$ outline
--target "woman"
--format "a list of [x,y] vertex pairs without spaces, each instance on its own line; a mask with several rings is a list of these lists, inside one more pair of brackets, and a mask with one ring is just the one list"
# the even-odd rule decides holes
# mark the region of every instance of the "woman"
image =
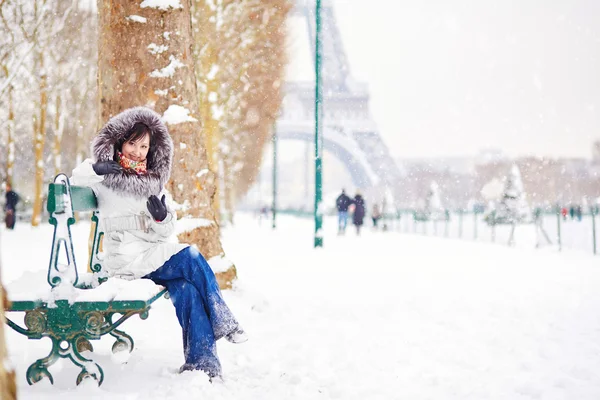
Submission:
[[166,203],[164,187],[170,176],[173,154],[173,143],[166,127],[156,112],[144,107],[138,107],[126,110],[109,120],[92,142],[92,153],[95,161],[87,159],[73,171],[72,184],[90,186],[96,195],[100,214],[100,226],[104,233],[104,256],[103,267],[110,276],[131,279],[147,278],[167,288],[183,331],[183,342],[185,362],[179,371],[202,370],[212,378],[221,376],[221,368],[216,349],[216,341],[224,336],[229,342],[240,343],[248,338],[223,300],[212,270],[202,255],[194,248],[186,244],[172,243],[167,240],[173,232],[176,216]]
[[356,227],[357,235],[360,235],[360,230],[362,225],[363,225],[365,213],[365,202],[361,194],[358,190],[352,202],[354,206],[353,223]]

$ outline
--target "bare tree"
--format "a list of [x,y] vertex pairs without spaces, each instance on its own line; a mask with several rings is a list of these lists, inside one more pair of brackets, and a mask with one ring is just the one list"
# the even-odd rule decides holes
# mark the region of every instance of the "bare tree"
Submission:
[[[4,168],[7,181],[14,181],[15,163],[19,164],[20,175],[19,180],[21,187],[31,185],[33,194],[33,206],[32,225],[39,225],[45,187],[44,183],[50,175],[62,169],[62,134],[72,119],[73,110],[69,105],[74,102],[69,88],[81,80],[80,76],[85,70],[82,65],[81,51],[86,45],[85,41],[71,39],[73,32],[87,29],[90,24],[81,24],[82,17],[88,18],[93,14],[88,10],[81,9],[79,0],[62,1],[56,0],[37,0],[29,2],[10,0],[1,0],[0,5],[0,28],[4,34],[0,36],[0,66],[3,72],[0,76],[0,126],[7,128],[1,131],[8,156]],[[52,150],[49,154],[46,144],[53,133]],[[45,168],[53,157],[54,168]],[[33,171],[33,176],[22,174]],[[73,24],[78,19],[79,25]]]
[[[209,167],[215,174],[219,175],[219,159],[218,148],[221,137],[219,122],[219,97],[220,76],[219,53],[221,49],[219,43],[219,29],[221,25],[221,2],[201,0],[194,0],[191,5],[195,23],[192,30],[193,34],[195,68],[199,98],[200,115],[203,123],[203,133],[208,159]],[[213,199],[213,206],[217,219],[220,213],[218,181],[215,181],[215,195]]]
[[[14,114],[13,91],[12,85],[9,85],[7,92],[7,101],[8,105],[7,110],[8,114],[6,128],[6,144],[5,177],[6,182],[11,185],[13,184],[13,172],[15,156],[14,129]],[[6,78],[9,76],[8,66],[2,65]]]
[[238,173],[236,185],[236,196],[243,196],[255,180],[262,162],[263,149],[271,135],[281,103],[281,87],[286,63],[285,50],[285,24],[289,10],[291,6],[288,1],[276,0],[261,2],[262,7],[251,14],[248,22],[249,28],[255,30],[258,36],[249,49],[253,56],[247,72],[249,88],[245,94],[243,120],[244,133],[247,151],[255,157],[245,159]]
[[264,147],[271,133],[281,102],[280,90],[285,64],[285,22],[292,4],[287,0],[220,0],[216,1],[194,0],[194,24],[196,68],[202,113],[206,131],[207,146],[214,158],[211,165],[222,165],[222,196],[224,203],[222,209],[232,218],[236,200],[245,194],[258,174]]

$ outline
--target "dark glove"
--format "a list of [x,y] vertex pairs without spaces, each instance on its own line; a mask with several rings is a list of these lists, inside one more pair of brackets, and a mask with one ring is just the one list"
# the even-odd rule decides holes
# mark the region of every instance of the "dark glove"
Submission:
[[147,207],[150,213],[155,220],[159,222],[163,221],[167,217],[168,211],[166,205],[165,198],[164,194],[160,201],[154,194],[148,198]]
[[120,164],[114,161],[99,161],[91,165],[93,169],[97,175],[101,175],[114,174],[119,172],[123,169]]

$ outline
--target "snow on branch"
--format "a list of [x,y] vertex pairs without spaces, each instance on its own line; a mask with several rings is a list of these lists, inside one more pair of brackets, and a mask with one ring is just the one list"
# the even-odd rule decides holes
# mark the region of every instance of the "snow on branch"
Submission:
[[[24,52],[22,56],[10,67],[9,71],[18,71],[21,66],[29,54],[35,47],[35,43],[30,43],[28,47]],[[17,76],[17,72],[11,74],[3,83],[0,87],[0,97],[2,97],[14,78]]]
[[181,123],[186,122],[193,122],[198,121],[189,115],[190,111],[186,108],[178,105],[170,105],[163,115],[163,121],[167,124],[172,125]]
[[165,11],[169,10],[169,8],[176,9],[182,9],[183,7],[180,0],[144,0],[139,7],[143,8],[147,8],[146,7],[159,9]]
[[150,53],[153,54],[161,54],[166,51],[167,51],[169,47],[165,45],[158,45],[154,43],[152,43],[147,46],[147,47]]
[[147,21],[147,19],[143,17],[136,15],[131,15],[125,18],[127,19],[134,22],[142,23],[146,23]]
[[176,69],[186,66],[182,63],[172,55],[169,58],[171,62],[165,67],[160,70],[155,70],[150,73],[150,77],[161,78],[172,77],[174,74]]

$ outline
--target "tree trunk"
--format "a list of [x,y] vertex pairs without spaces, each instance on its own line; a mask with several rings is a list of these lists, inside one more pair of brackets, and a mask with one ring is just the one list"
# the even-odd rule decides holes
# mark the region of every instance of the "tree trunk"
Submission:
[[54,176],[58,175],[61,171],[61,141],[62,137],[61,108],[61,97],[59,93],[56,97],[55,112],[54,136],[53,147],[54,169]]
[[[176,202],[184,206],[177,216],[203,219],[210,223],[178,235],[181,242],[195,244],[207,259],[223,255],[219,229],[212,207],[213,197],[215,193],[215,174],[210,171],[198,114],[198,98],[192,53],[191,13],[189,1],[182,1],[176,9],[170,8],[163,10],[151,7],[141,8],[140,3],[127,0],[99,0],[99,58],[98,62],[99,102],[99,128],[111,117],[128,108],[141,105],[150,107],[162,115],[170,107],[183,107],[191,112],[187,122],[169,124],[169,130],[175,145],[173,169],[170,181],[167,186]],[[216,275],[222,287],[229,287],[236,274],[233,264],[228,272]],[[138,22],[139,18],[127,18],[133,15],[144,17],[146,22]]]
[[222,172],[223,176],[222,180],[223,206],[223,212],[228,223],[233,225],[234,221],[234,217],[235,207],[234,203],[235,199],[233,183],[228,177],[232,176],[230,169],[229,164],[223,160],[222,167]]
[[[39,109],[39,118],[34,128],[34,137],[33,141],[34,147],[35,176],[34,187],[34,200],[31,226],[37,226],[40,224],[43,204],[44,164],[44,150],[46,131],[47,95],[47,75],[43,74],[40,78],[39,88],[40,92]],[[42,72],[44,68],[44,56],[40,48],[37,55],[37,64]]]
[[[198,84],[200,114],[202,122],[209,167],[214,173],[219,174],[219,144],[221,137],[218,118],[214,114],[215,108],[219,106],[218,96],[219,92],[219,78],[218,49],[217,40],[218,34],[217,30],[218,10],[219,5],[214,3],[210,4],[205,0],[194,0],[194,7],[193,11],[196,22],[193,31],[193,46],[196,76]],[[218,180],[215,180],[215,194],[213,200],[213,209],[217,218],[220,218],[220,200],[218,184]]]
[[0,400],[12,400],[16,399],[16,390],[15,375],[14,371],[5,366],[5,362],[7,361],[8,355],[5,342],[4,329],[5,324],[4,309],[9,305],[0,279]]

